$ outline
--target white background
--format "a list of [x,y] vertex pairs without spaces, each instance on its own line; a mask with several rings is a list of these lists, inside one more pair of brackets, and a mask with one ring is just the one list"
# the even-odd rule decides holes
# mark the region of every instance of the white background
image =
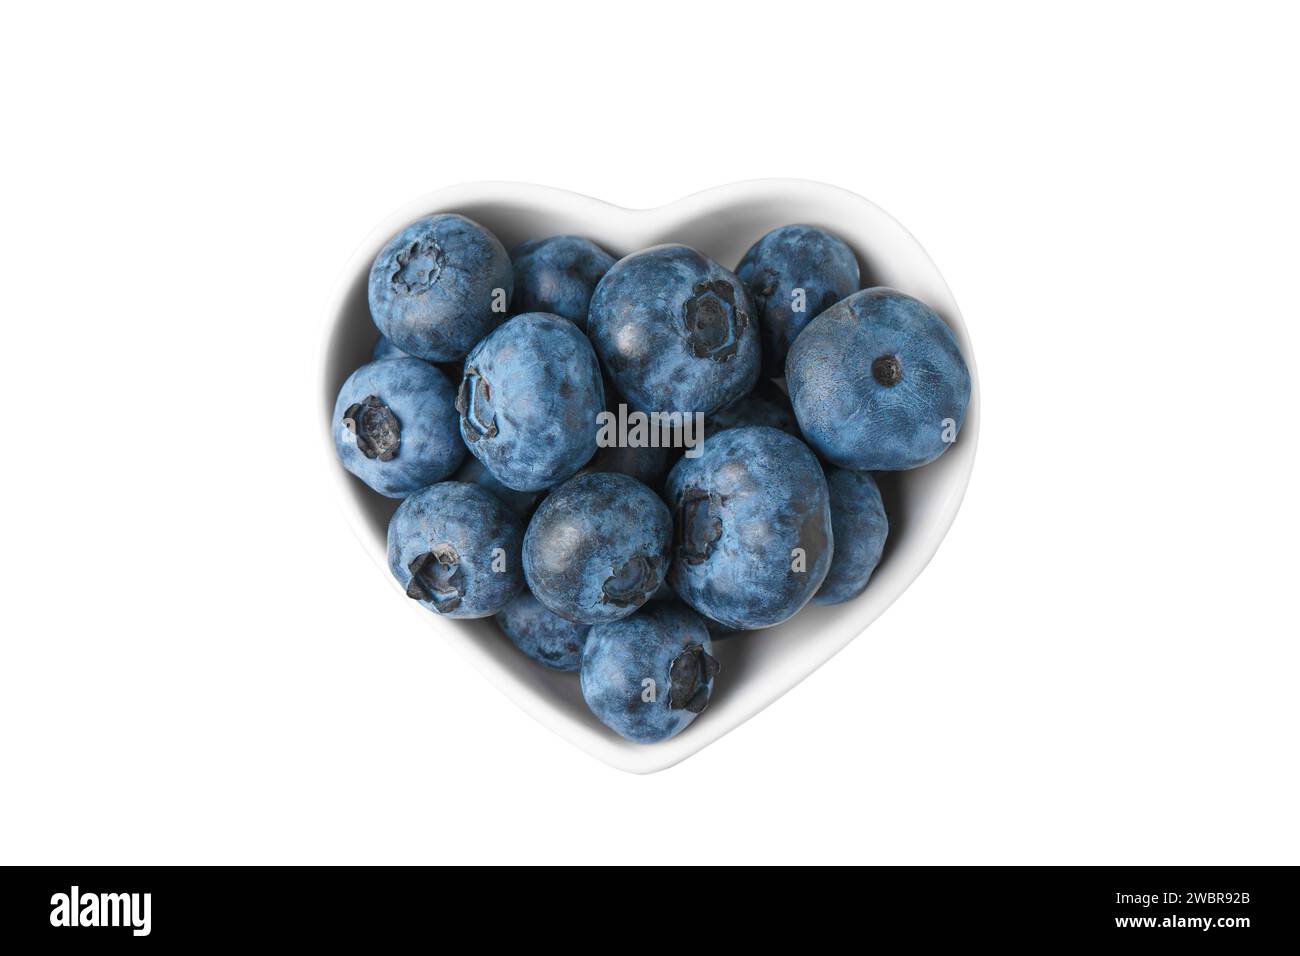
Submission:
[[[4,401],[0,717],[0,862],[13,863],[476,861],[767,862],[1294,863],[1298,861],[1296,407],[1300,347],[1295,21],[1282,4],[869,5],[802,3],[212,5],[23,5],[0,25]],[[314,366],[327,296],[354,247],[379,219],[414,196],[460,180],[515,179],[561,186],[632,206],[653,206],[719,183],[770,175],[834,182],[877,201],[919,237],[948,279],[973,335],[984,390],[981,447],[965,505],[939,555],[904,597],[846,651],[758,717],[677,768],[646,778],[617,773],[560,741],[500,696],[401,604],[348,530],[322,472]],[[686,825],[700,834],[693,851],[670,839]]]

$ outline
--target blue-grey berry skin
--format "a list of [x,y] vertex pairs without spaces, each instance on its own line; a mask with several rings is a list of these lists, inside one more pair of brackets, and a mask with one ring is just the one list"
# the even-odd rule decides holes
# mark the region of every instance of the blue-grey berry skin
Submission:
[[561,671],[574,671],[578,669],[589,626],[568,621],[549,611],[525,589],[499,612],[495,619],[503,632],[522,653],[546,667]]
[[510,260],[503,246],[490,231],[463,216],[441,213],[414,222],[383,246],[371,268],[368,291],[371,315],[380,332],[400,350],[426,360],[443,362],[462,359],[474,344],[506,319],[513,282]]
[[880,560],[888,533],[888,522],[879,489],[873,476],[866,472],[832,467],[826,474],[835,547],[828,575],[811,603],[822,605],[843,603],[861,594]]
[[689,725],[708,703],[718,669],[708,630],[700,617],[677,603],[655,602],[631,617],[593,626],[589,632],[580,667],[580,683],[584,699],[595,716],[621,736],[636,743],[653,743],[672,737]]
[[333,413],[333,436],[337,454],[345,468],[383,496],[400,498],[449,476],[458,468],[466,455],[458,432],[454,386],[440,370],[418,359],[407,357],[372,362],[355,371],[341,387]]
[[831,562],[834,546],[827,484],[815,456],[801,440],[768,426],[742,426],[707,437],[701,457],[680,459],[668,476],[665,497],[674,516],[673,560],[668,580],[681,599],[698,612],[730,629],[747,630],[769,627],[787,620],[805,606],[822,584]]
[[497,614],[523,589],[521,551],[523,532],[519,518],[494,496],[476,485],[450,481],[429,486],[405,499],[393,515],[388,526],[388,560],[391,573],[406,590],[407,595],[435,613],[450,618],[481,618]]
[[372,348],[371,361],[381,361],[387,359],[409,357],[408,354],[397,348],[389,339],[381,334]]
[[955,438],[965,418],[971,384],[969,372],[952,332],[940,317],[922,302],[889,288],[872,288],[857,293],[831,307],[809,323],[794,344],[786,361],[787,385],[799,426],[807,441],[830,463],[857,470],[892,471],[918,467],[938,458]]
[[710,435],[727,429],[749,425],[764,425],[778,429],[800,438],[797,422],[792,409],[782,395],[779,399],[767,397],[756,391],[716,412],[706,420],[706,434]]
[[513,309],[518,313],[541,312],[556,314],[568,319],[586,332],[589,303],[599,281],[614,264],[615,258],[590,240],[570,235],[562,235],[522,243],[511,252],[514,281]]
[[[381,335],[377,340],[372,348],[371,361],[381,361],[392,358],[406,358],[413,357],[397,348],[391,341]],[[461,362],[457,361],[432,363],[440,370],[454,383],[459,382],[461,375]]]
[[597,451],[598,415],[604,407],[604,392],[597,359],[587,339],[573,323],[556,315],[532,313],[514,317],[477,344],[467,357],[457,399],[461,433],[469,449],[503,485],[520,492],[548,489],[575,474]]
[[669,564],[673,524],[669,510],[653,491],[630,477],[615,473],[589,473],[576,476],[551,492],[535,512],[525,534],[523,552],[524,574],[530,590],[546,608],[567,619],[590,624],[615,620],[632,615],[660,588]]
[[509,507],[525,524],[545,494],[541,491],[516,491],[505,486],[495,479],[482,463],[472,455],[467,455],[464,463],[458,471],[453,475],[452,480],[474,484],[488,491]]
[[736,275],[746,286],[754,302],[762,334],[763,375],[781,378],[789,348],[805,326],[825,309],[859,289],[859,265],[853,252],[841,239],[823,230],[809,225],[788,225],[770,231],[748,250],[736,270]]
[[758,377],[761,347],[752,303],[743,285],[730,272],[703,254],[683,245],[662,245],[626,257],[613,266],[601,281],[591,301],[588,331],[604,368],[631,408],[644,412],[711,413],[750,392]]

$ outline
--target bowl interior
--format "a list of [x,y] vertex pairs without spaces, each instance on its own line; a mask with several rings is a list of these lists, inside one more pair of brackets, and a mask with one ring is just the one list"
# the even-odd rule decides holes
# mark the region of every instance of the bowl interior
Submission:
[[[916,241],[895,221],[862,197],[820,184],[779,180],[736,184],[702,193],[654,210],[629,210],[566,191],[518,184],[471,184],[440,191],[405,206],[374,231],[349,263],[329,311],[322,358],[321,425],[346,512],[399,599],[405,601],[520,706],[567,739],[616,767],[641,773],[661,769],[685,758],[752,716],[822,664],[857,635],[905,589],[933,555],[953,519],[969,479],[978,432],[979,388],[973,352],[963,321],[942,277]],[[491,619],[474,621],[441,620],[408,600],[386,570],[386,525],[398,502],[373,493],[334,461],[329,422],[337,390],[352,370],[368,361],[377,332],[369,316],[366,285],[370,263],[386,240],[411,220],[436,212],[459,212],[485,225],[509,248],[523,240],[565,233],[587,236],[617,257],[661,242],[681,242],[697,248],[733,270],[749,246],[770,229],[789,223],[808,223],[829,229],[854,248],[863,271],[863,285],[889,285],[923,300],[939,313],[954,331],[972,373],[972,392],[967,418],[958,441],[941,459],[920,469],[881,476],[880,484],[891,525],[885,553],[864,595],[834,607],[809,606],[784,625],[715,641],[716,655],[722,667],[709,708],[679,736],[649,747],[625,742],[593,717],[582,700],[576,674],[555,673],[518,654]]]

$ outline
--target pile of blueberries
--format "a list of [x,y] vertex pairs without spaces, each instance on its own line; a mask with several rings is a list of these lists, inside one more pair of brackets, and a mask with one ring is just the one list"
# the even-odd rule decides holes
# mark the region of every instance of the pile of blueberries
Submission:
[[[559,236],[523,243],[510,254],[490,231],[464,216],[439,213],[411,224],[382,248],[369,275],[369,307],[380,334],[371,360],[343,383],[333,413],[333,436],[341,463],[372,490],[401,501],[388,526],[388,565],[408,597],[450,619],[493,617],[519,650],[547,668],[579,672],[582,694],[595,716],[628,740],[649,744],[678,734],[707,706],[718,670],[711,641],[786,621],[810,602],[833,605],[861,594],[881,556],[889,525],[873,472],[915,468],[937,459],[958,436],[970,394],[970,375],[951,330],[925,303],[886,287],[860,289],[859,264],[847,244],[825,230],[801,224],[776,228],[752,245],[733,273],[693,248],[668,243],[616,259],[586,238]],[[643,417],[618,443],[597,440],[615,409]],[[702,441],[681,449],[692,422],[703,422]]]

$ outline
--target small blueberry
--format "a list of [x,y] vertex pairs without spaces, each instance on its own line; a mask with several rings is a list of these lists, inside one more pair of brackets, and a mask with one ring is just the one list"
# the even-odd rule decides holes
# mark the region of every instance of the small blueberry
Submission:
[[832,467],[826,472],[835,547],[830,567],[825,580],[811,603],[822,605],[842,603],[855,597],[863,591],[881,558],[888,533],[888,522],[879,489],[874,478],[867,472]]
[[521,243],[511,253],[514,281],[513,309],[518,313],[541,312],[556,314],[568,319],[586,332],[589,303],[598,282],[616,261],[611,255],[589,240],[572,235],[563,235]]
[[768,426],[741,426],[707,437],[700,458],[682,458],[669,474],[665,496],[674,515],[674,550],[669,579],[674,591],[693,609],[730,629],[745,630],[774,626],[790,618],[807,603],[824,581],[834,551],[827,485],[818,461],[802,440]]
[[614,473],[589,473],[576,476],[551,492],[535,512],[527,528],[523,550],[524,573],[530,590],[548,609],[570,620],[591,624],[630,616],[661,587],[670,559],[672,523],[668,508],[648,487],[625,475]]
[[454,387],[440,370],[418,359],[407,357],[372,362],[355,371],[341,387],[333,412],[333,435],[336,451],[345,468],[382,495],[398,498],[445,478],[458,468],[466,455],[457,430]]
[[636,743],[652,743],[677,735],[707,707],[719,667],[712,655],[711,638],[702,618],[679,604],[656,601],[631,617],[591,627],[580,666],[580,685],[585,700],[594,715],[619,735]]
[[467,357],[455,407],[460,413],[460,433],[469,449],[502,484],[517,491],[531,491],[548,489],[576,473],[597,451],[598,416],[604,406],[604,393],[598,363],[588,340],[572,322],[553,315],[534,313],[516,316],[478,343]]
[[555,670],[577,671],[590,625],[571,622],[549,611],[525,589],[496,615],[495,619],[503,632],[521,652],[538,663]]
[[859,290],[859,267],[855,255],[842,240],[822,229],[805,225],[787,225],[769,232],[748,250],[736,270],[737,277],[746,285],[754,302],[762,332],[763,374],[775,378],[782,377],[789,348],[806,324],[831,305]]
[[523,533],[519,518],[494,496],[476,485],[450,481],[429,486],[405,499],[393,515],[388,526],[388,560],[391,573],[406,590],[407,595],[438,615],[454,618],[480,618],[495,615],[519,593],[523,586],[521,551]]
[[644,412],[710,414],[750,392],[757,379],[760,361],[760,345],[753,306],[745,289],[736,277],[711,259],[684,245],[662,245],[626,257],[613,266],[600,282],[591,301],[587,328],[604,368],[631,408]]
[[368,295],[372,318],[380,331],[398,349],[421,359],[443,362],[461,359],[478,340],[506,319],[513,285],[510,261],[503,246],[488,230],[471,220],[455,214],[439,214],[416,221],[390,240],[377,255],[369,276]]
[[969,372],[952,331],[935,312],[918,300],[889,288],[872,288],[857,293],[831,307],[809,323],[792,346],[786,363],[787,385],[800,429],[810,445],[831,463],[856,470],[891,471],[919,467],[939,457],[954,442],[965,417],[971,385]]

